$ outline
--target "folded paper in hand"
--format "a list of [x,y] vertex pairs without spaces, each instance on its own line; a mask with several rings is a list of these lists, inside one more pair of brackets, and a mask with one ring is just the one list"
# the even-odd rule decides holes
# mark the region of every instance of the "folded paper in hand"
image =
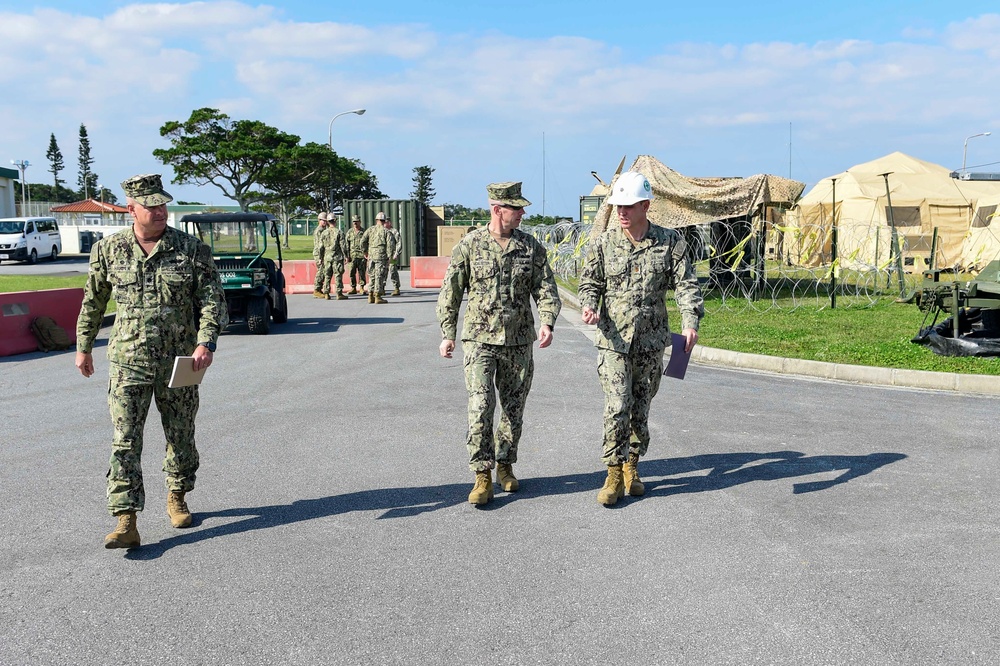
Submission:
[[684,378],[691,354],[690,352],[685,352],[686,339],[682,334],[672,333],[672,342],[670,358],[663,373],[664,376],[680,379]]
[[195,371],[193,367],[194,356],[177,356],[175,360],[172,373],[168,384],[168,388],[176,388],[195,385],[200,385],[208,367]]

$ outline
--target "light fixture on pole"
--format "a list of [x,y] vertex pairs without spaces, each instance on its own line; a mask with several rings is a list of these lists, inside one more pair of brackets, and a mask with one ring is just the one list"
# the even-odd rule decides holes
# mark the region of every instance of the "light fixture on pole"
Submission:
[[363,107],[362,109],[358,109],[339,113],[334,116],[331,119],[329,123],[328,136],[328,145],[332,151],[332,125],[334,121],[337,118],[341,116],[351,114],[362,115],[367,111]]
[[[328,147],[332,152],[332,124],[338,117],[350,114],[363,115],[366,111],[366,109],[363,108],[357,109],[339,113],[333,116],[329,122],[328,131]],[[332,176],[331,178],[328,207],[332,210],[333,208],[333,189]]]
[[10,160],[10,163],[18,168],[20,172],[20,176],[22,193],[22,197],[21,201],[22,207],[22,215],[27,215],[26,208],[27,203],[26,192],[25,170],[30,166],[30,162],[26,160]]
[[966,138],[964,143],[963,152],[962,172],[964,175],[966,168],[966,164],[967,148],[969,139],[978,137],[983,136],[990,136],[992,132],[989,131],[985,132],[972,135]]

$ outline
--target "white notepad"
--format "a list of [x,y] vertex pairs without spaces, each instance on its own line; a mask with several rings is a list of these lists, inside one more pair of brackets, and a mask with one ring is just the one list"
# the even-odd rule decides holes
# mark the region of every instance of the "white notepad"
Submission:
[[196,385],[201,383],[207,369],[207,366],[198,371],[193,370],[193,356],[177,356],[175,360],[172,373],[168,384],[168,388],[175,388]]

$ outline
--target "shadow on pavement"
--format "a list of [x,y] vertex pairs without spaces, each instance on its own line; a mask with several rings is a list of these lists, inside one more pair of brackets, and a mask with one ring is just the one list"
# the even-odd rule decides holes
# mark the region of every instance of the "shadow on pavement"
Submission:
[[[793,450],[766,453],[729,453],[644,461],[640,462],[640,472],[647,490],[646,498],[719,490],[746,483],[784,479],[843,470],[835,479],[793,484],[793,494],[825,490],[867,474],[883,466],[905,459],[906,455],[897,453],[876,453],[865,455],[825,455],[809,456]],[[218,518],[245,518],[240,520],[199,530],[190,530],[125,553],[128,559],[143,560],[156,559],[171,548],[204,540],[358,511],[383,511],[379,519],[409,517],[465,503],[471,487],[471,483],[407,488],[383,488],[295,501],[291,504],[227,509],[222,511],[195,513],[192,529]],[[500,493],[481,510],[497,510],[515,501],[547,496],[583,492],[596,493],[606,477],[604,470],[595,472],[547,477],[524,477],[518,493]],[[628,498],[617,506],[629,506]],[[700,472],[708,473],[670,478]]]

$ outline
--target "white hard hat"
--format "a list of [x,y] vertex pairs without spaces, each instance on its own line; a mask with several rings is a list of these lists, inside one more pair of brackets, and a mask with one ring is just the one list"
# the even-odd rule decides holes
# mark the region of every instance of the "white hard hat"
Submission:
[[638,172],[630,171],[621,174],[613,184],[611,194],[607,200],[608,204],[628,206],[642,200],[650,200],[654,198],[650,184],[647,178]]

